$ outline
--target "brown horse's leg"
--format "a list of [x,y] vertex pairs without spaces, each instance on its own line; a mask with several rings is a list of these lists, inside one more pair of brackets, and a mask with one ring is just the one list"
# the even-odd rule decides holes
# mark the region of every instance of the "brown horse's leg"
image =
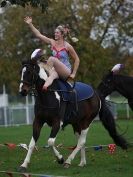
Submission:
[[74,158],[80,149],[81,150],[85,145],[87,133],[89,128],[86,129],[81,131],[81,134],[79,135],[78,142],[76,147],[73,151],[69,156],[65,162],[65,163],[64,167],[68,168],[70,166],[71,162]]
[[[82,167],[86,165],[86,159],[85,148],[85,144],[81,149],[81,153],[80,151],[81,155],[81,159],[80,162],[78,166]],[[75,134],[78,139],[79,139],[79,135],[80,136],[78,132],[75,133]]]
[[26,171],[27,168],[29,163],[30,163],[30,159],[33,151],[35,147],[35,143],[36,143],[40,135],[40,131],[43,125],[44,124],[40,121],[36,119],[38,118],[35,118],[33,124],[33,135],[30,142],[28,151],[25,159],[22,165],[20,166],[19,171],[23,172]]
[[63,156],[62,156],[56,148],[55,145],[56,136],[58,132],[60,129],[61,123],[58,121],[55,123],[54,124],[52,127],[49,139],[48,140],[48,144],[52,149],[56,157],[59,164],[63,164],[64,162]]

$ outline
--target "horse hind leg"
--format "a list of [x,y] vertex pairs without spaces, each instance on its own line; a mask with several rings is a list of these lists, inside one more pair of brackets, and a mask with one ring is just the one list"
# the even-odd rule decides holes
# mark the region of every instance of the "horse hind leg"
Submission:
[[[89,128],[86,129],[81,131],[81,134],[79,135],[78,142],[76,147],[73,151],[69,156],[65,162],[64,166],[65,168],[69,168],[69,166],[70,166],[72,161],[75,157],[77,153],[81,150],[82,154],[82,158],[84,154],[85,156],[84,149],[81,149],[85,147],[86,138],[87,134]],[[85,166],[82,164],[87,162],[86,161],[82,162],[82,160],[79,165],[81,166]]]
[[85,148],[85,144],[81,149],[81,160],[78,166],[83,167],[86,165],[86,159]]
[[40,135],[41,127],[42,129],[43,124],[38,121],[39,120],[34,120],[33,127],[33,135],[30,142],[28,151],[26,157],[24,161],[21,165],[18,170],[20,172],[26,172],[27,170],[28,165],[30,162],[31,156],[35,147],[35,145]]
[[[80,152],[81,150],[80,154],[81,152],[81,158],[80,162],[78,166],[82,167],[86,165],[86,158],[85,149],[85,145],[81,148]],[[75,133],[76,137],[79,138],[79,133]]]

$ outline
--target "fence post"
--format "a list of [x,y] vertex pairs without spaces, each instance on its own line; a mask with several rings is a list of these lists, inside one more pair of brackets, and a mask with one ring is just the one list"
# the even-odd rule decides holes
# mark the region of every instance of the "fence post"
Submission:
[[29,115],[29,103],[28,94],[26,97],[26,123],[29,124],[30,124]]
[[126,102],[126,107],[127,117],[129,120],[130,116],[129,109],[129,106]]
[[6,128],[8,124],[7,121],[7,111],[6,106],[2,107],[4,108],[4,122]]

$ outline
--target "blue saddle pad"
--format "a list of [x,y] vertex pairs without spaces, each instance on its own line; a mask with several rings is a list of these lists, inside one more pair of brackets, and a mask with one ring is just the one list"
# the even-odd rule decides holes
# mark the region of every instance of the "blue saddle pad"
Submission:
[[75,82],[74,89],[72,85],[64,81],[59,80],[58,82],[59,86],[60,91],[61,89],[61,94],[64,101],[75,101],[75,96],[77,101],[81,101],[92,97],[94,93],[94,91],[92,87],[92,86],[89,85],[81,82]]

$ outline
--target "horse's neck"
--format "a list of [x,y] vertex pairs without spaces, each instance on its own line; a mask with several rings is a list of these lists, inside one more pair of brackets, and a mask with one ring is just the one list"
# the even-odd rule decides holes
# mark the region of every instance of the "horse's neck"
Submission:
[[130,77],[128,77],[120,75],[121,76],[116,77],[115,82],[116,91],[117,91],[123,96],[128,99],[133,99],[133,94],[132,90],[133,86],[133,79]]
[[[56,92],[52,91],[43,91],[42,88],[44,83],[42,79],[39,78],[38,82],[36,84],[37,95],[36,98],[36,103],[38,103],[44,106],[55,107],[57,106],[60,100],[59,96]],[[53,87],[49,88],[52,90],[57,90]]]
[[46,91],[49,93],[44,93],[40,92],[42,93],[39,92],[36,97],[35,102],[36,105],[41,105],[42,108],[53,108],[54,110],[54,108],[58,109],[59,105],[59,101],[56,97],[56,95],[52,92]]

